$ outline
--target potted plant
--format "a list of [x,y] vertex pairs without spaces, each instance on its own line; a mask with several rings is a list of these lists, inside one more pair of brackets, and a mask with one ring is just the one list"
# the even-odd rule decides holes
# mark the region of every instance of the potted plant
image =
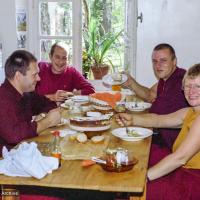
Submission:
[[[89,23],[88,30],[87,28],[84,32],[85,50],[83,54],[83,69],[90,66],[90,68],[93,73],[95,79],[102,79],[103,76],[108,73],[111,64],[112,67],[112,61],[109,59],[108,54],[109,50],[114,47],[115,42],[120,35],[122,31],[119,32],[115,34],[110,32],[104,33],[100,33],[99,25],[97,21],[95,19],[91,19]],[[110,65],[107,64],[109,63]]]

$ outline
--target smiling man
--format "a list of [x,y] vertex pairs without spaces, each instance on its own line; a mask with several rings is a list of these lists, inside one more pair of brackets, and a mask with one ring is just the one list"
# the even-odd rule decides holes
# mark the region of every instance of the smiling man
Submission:
[[[23,50],[16,50],[7,60],[5,66],[5,76],[6,78],[4,82],[0,87],[0,108],[1,106],[0,117],[1,121],[0,126],[0,145],[2,148],[3,144],[9,148],[15,145],[25,139],[33,137],[38,136],[42,130],[60,123],[61,117],[60,112],[55,103],[44,96],[40,96],[34,92],[36,84],[40,79],[39,74],[38,76],[39,70],[36,58],[32,54],[27,51]],[[32,117],[43,112],[48,112],[45,118],[37,122],[32,120]]]
[[[154,84],[150,89],[137,83],[135,79],[128,74],[128,80],[123,84],[127,87],[131,88],[136,94],[138,96],[144,100],[153,103],[149,111],[149,112],[159,114],[168,114],[176,111],[180,109],[188,106],[187,102],[184,96],[182,89],[182,80],[186,71],[187,70],[177,67],[177,60],[176,56],[175,51],[171,45],[164,43],[158,45],[153,49],[152,58],[152,62],[153,68],[155,75],[158,79],[158,82]],[[153,137],[153,141],[163,146],[168,146],[171,150],[171,147],[180,130],[178,129],[156,129],[155,132],[159,133],[159,135]]]
[[61,102],[65,100],[68,96],[75,94],[88,95],[92,93],[94,93],[94,88],[77,70],[73,67],[68,66],[67,59],[68,56],[66,48],[62,43],[55,43],[51,48],[50,54],[49,55],[51,63],[44,62],[40,62],[39,64],[40,72],[39,74],[41,79],[38,83],[36,89],[37,93],[43,95],[44,95],[50,99],[57,102]]

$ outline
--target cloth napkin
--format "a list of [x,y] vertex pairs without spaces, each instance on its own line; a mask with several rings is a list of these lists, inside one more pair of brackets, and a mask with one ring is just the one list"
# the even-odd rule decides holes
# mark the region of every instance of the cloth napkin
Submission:
[[36,143],[32,142],[30,143],[24,142],[22,143],[21,143],[17,149],[13,149],[9,151],[8,151],[6,147],[4,145],[2,152],[3,158],[0,162],[0,174],[4,174],[10,176],[34,177],[38,179],[42,178],[47,174],[58,168],[58,159],[53,157],[51,157],[43,156],[38,149]]
[[113,108],[115,108],[117,102],[119,102],[121,100],[122,96],[120,92],[117,92],[113,94],[108,92],[104,92],[100,93],[95,93],[90,96],[93,98],[107,102],[109,105],[110,106]]

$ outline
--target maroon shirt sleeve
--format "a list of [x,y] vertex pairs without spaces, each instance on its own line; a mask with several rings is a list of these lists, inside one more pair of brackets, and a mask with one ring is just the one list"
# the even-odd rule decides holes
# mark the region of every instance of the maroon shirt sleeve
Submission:
[[15,103],[12,99],[9,99],[3,98],[0,103],[2,107],[0,114],[1,123],[0,124],[0,138],[4,140],[8,145],[16,144],[22,141],[22,140],[37,136],[37,124],[36,122],[32,122],[32,116],[49,110],[56,107],[56,103],[52,102],[45,97],[42,97],[33,93],[26,93],[21,100]]
[[36,136],[37,136],[36,129],[37,129],[37,125],[36,122],[31,122],[31,120],[27,120],[23,114],[18,112],[19,110],[18,108],[12,105],[8,102],[4,104],[3,112],[0,112],[0,118],[2,119],[0,125],[0,136],[5,142],[6,143],[11,145],[12,144],[16,144],[20,142],[24,139],[30,138]]

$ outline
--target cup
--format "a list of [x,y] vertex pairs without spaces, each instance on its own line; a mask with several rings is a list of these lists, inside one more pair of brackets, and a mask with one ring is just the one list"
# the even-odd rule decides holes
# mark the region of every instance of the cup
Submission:
[[112,85],[111,89],[112,87],[112,91],[121,91],[121,85]]
[[74,104],[70,106],[69,111],[69,118],[77,116],[82,116],[83,115],[83,111],[81,105],[77,103],[74,103]]
[[113,74],[112,73],[112,78],[113,82],[112,89],[114,91],[121,91],[121,88],[122,74],[118,72]]

